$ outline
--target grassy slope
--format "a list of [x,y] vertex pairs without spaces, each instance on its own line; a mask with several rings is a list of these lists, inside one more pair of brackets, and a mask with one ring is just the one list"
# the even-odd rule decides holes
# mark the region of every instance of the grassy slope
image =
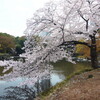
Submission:
[[76,75],[71,78],[69,82],[71,84],[65,84],[59,88],[54,92],[50,95],[43,99],[44,100],[100,100],[100,69],[95,69],[97,70],[94,70],[80,74],[81,75]]
[[[44,100],[49,97],[53,97],[51,96],[53,95],[58,91],[60,90],[61,91],[63,90],[61,89],[68,85],[70,84],[68,83],[72,83],[71,80],[72,80],[74,76],[78,75],[81,76],[79,75],[85,72],[91,71],[93,69],[85,69],[74,73],[69,76],[67,76],[67,78],[63,81],[60,83],[59,83],[53,87],[52,87],[48,90],[40,94],[39,98],[36,98],[36,100],[40,100]],[[94,76],[90,75],[89,78],[90,76],[90,78]],[[49,100],[51,98],[47,99]],[[41,98],[42,99],[40,99],[40,98]]]

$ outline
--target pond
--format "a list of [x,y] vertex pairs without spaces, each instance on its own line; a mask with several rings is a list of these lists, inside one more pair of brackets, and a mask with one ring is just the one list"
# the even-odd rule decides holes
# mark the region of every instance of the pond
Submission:
[[68,76],[73,73],[84,69],[87,68],[91,68],[91,66],[89,62],[78,62],[75,64],[69,63],[71,62],[67,62],[64,60],[62,61],[58,61],[57,63],[53,64],[54,67],[53,72],[55,72],[51,74],[51,83],[53,86],[57,83],[61,82],[63,80]]
[[[77,70],[81,70],[85,68],[90,68],[90,63],[86,62],[78,62],[75,64],[70,63],[65,61],[66,60],[61,60],[63,61],[58,61],[57,63],[53,63],[54,69],[53,68],[53,73],[51,74],[50,85],[53,86],[62,81],[69,75],[74,72],[79,71]],[[5,91],[5,87],[6,88],[10,86],[18,86],[20,82],[22,82],[24,79],[20,77],[21,78],[16,78],[16,80],[14,81],[8,81],[10,82],[6,81],[0,80],[0,95],[3,95]],[[0,74],[2,74],[2,70],[3,70],[1,66],[0,68]]]

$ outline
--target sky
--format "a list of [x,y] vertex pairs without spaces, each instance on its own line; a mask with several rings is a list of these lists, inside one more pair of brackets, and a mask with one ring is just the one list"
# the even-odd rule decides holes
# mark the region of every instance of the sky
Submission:
[[26,23],[27,19],[31,18],[36,10],[42,7],[43,7],[44,4],[50,0],[0,0],[0,32],[4,32],[10,34],[14,36],[22,36],[24,35],[24,31],[26,28]]

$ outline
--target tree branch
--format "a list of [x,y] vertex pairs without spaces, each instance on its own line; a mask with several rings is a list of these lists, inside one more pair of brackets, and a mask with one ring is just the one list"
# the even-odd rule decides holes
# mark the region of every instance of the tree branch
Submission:
[[81,11],[79,10],[77,11],[80,16],[86,23],[86,31],[88,31],[88,25],[89,19],[85,19]]
[[64,42],[57,47],[59,47],[63,45],[71,45],[69,44],[73,45],[82,44],[88,46],[90,48],[91,48],[91,44],[90,46],[89,44],[85,42],[75,41],[66,41]]

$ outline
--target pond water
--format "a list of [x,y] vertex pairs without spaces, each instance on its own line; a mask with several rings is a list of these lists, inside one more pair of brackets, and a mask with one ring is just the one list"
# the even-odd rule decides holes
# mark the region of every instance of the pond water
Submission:
[[[90,64],[87,62],[78,62],[75,64],[70,63],[65,61],[66,60],[61,61],[56,62],[58,63],[53,63],[54,69],[53,70],[53,74],[52,72],[50,82],[51,86],[53,86],[58,83],[62,81],[69,75],[72,73],[81,69],[88,68],[90,68]],[[10,82],[6,81],[0,80],[0,95],[3,95],[5,91],[5,87],[6,88],[10,86],[15,86],[19,85],[19,83],[23,81],[23,78],[16,78],[16,80],[14,81],[8,81]],[[2,73],[2,69],[0,66],[0,75]]]
[[89,62],[78,62],[75,64],[69,63],[71,62],[67,62],[64,60],[62,61],[58,61],[57,63],[53,64],[54,68],[53,72],[55,73],[52,73],[51,78],[51,82],[52,86],[53,86],[58,83],[65,79],[65,78],[74,72],[76,72],[82,70],[86,68],[91,68],[91,66]]

